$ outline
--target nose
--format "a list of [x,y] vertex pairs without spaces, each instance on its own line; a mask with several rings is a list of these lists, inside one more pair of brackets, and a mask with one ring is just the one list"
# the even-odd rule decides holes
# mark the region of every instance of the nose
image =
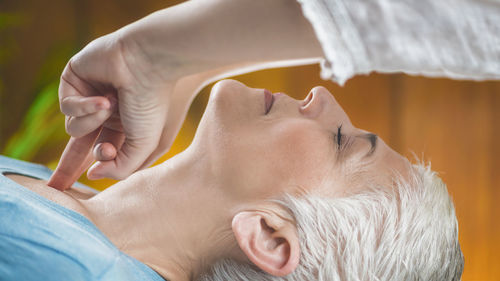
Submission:
[[300,107],[300,112],[305,116],[312,119],[328,119],[327,122],[335,121],[335,123],[343,124],[347,123],[350,124],[349,118],[342,108],[331,93],[324,87],[318,86],[313,88],[305,99],[302,103]]

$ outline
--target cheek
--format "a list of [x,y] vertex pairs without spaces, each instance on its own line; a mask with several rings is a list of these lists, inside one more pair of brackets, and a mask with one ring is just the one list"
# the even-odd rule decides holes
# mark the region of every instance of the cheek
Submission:
[[[320,185],[327,172],[331,169],[331,156],[332,151],[328,149],[329,139],[325,132],[316,127],[309,122],[282,122],[273,126],[268,130],[264,130],[267,134],[259,134],[260,140],[254,139],[256,145],[246,157],[258,159],[252,163],[252,169],[255,175],[260,175],[258,184],[262,186],[264,192],[267,196],[273,193],[284,191],[292,193],[298,189],[304,189],[308,190]],[[254,157],[257,155],[261,155],[261,157]]]
[[319,177],[329,165],[330,161],[328,161],[331,151],[328,150],[328,141],[330,141],[323,130],[302,124],[298,124],[291,126],[278,126],[274,132],[276,133],[276,138],[273,138],[271,146],[275,149],[273,155],[281,160],[282,165],[276,167],[286,176],[302,181],[310,182],[317,181]]

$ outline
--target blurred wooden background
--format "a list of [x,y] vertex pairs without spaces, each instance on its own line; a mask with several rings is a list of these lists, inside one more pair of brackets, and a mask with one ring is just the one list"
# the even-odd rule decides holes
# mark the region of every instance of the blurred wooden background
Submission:
[[[373,74],[352,79],[343,88],[319,78],[319,66],[314,65],[294,68],[267,70],[235,78],[250,86],[267,88],[273,91],[283,91],[296,98],[303,99],[312,87],[322,84],[331,91],[349,115],[356,126],[377,133],[394,149],[412,159],[412,152],[432,162],[433,169],[439,171],[447,185],[455,203],[460,227],[460,239],[466,262],[463,281],[500,279],[500,168],[500,82],[475,82],[413,77],[400,74],[390,75]],[[32,0],[16,1],[0,1],[0,153],[54,167],[67,139],[64,130],[64,120],[57,107],[57,89],[58,77],[68,59],[92,39],[108,33],[149,13],[182,1],[149,0],[145,1],[117,0],[100,1],[54,0],[49,2]],[[170,152],[161,159],[167,159],[186,148],[191,141],[208,99],[209,91],[208,86],[195,100],[184,125]],[[102,189],[114,182],[107,180],[91,182],[82,176],[81,181]]]

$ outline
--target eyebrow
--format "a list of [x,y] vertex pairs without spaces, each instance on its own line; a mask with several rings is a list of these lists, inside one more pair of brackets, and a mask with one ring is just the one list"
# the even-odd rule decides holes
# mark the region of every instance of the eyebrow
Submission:
[[360,137],[367,139],[370,143],[371,147],[370,149],[367,153],[363,158],[371,156],[375,152],[377,145],[378,136],[375,134],[371,133],[367,133]]
[[347,158],[348,158],[351,153],[353,153],[352,149],[349,147],[351,146],[353,141],[357,138],[361,138],[366,140],[369,141],[370,145],[370,149],[362,158],[370,157],[371,156],[375,153],[377,146],[378,140],[378,136],[375,134],[371,133],[367,133],[365,134],[356,136],[352,136],[351,141],[349,141],[349,143],[345,145],[346,147],[338,152],[336,156],[337,161],[341,161],[342,162]]

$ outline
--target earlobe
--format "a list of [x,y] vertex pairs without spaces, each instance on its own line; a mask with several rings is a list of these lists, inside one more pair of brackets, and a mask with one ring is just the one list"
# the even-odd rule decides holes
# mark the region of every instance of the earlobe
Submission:
[[298,265],[300,254],[300,248],[295,228],[289,221],[285,221],[278,217],[270,214],[258,212],[241,212],[234,216],[232,223],[232,228],[237,241],[240,247],[245,254],[254,264],[267,273],[277,276],[284,276],[293,272]]

